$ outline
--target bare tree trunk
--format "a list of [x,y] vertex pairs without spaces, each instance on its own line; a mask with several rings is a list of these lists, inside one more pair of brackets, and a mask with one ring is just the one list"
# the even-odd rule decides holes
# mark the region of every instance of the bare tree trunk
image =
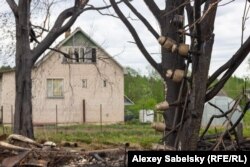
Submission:
[[34,139],[32,120],[32,92],[31,88],[32,84],[31,80],[32,62],[32,57],[30,49],[29,34],[30,24],[29,26],[30,4],[22,0],[19,3],[18,16],[16,19],[16,71],[15,75],[16,83],[16,94],[15,105],[14,128],[14,133],[20,134]]
[[[34,138],[33,130],[32,117],[32,104],[31,99],[32,101],[31,88],[32,84],[31,77],[31,71],[32,67],[30,62],[26,62],[24,63],[19,63],[23,65],[20,65],[20,66],[16,68],[16,95],[15,106],[14,127],[14,133],[20,134],[31,138]],[[24,65],[25,63],[25,66],[21,66]]]
[[[179,132],[182,137],[179,141],[178,148],[182,150],[197,150],[197,147],[199,139],[199,134],[203,113],[206,96],[207,85],[208,75],[213,46],[214,40],[214,36],[213,32],[214,28],[214,24],[217,8],[217,0],[210,0],[206,2],[204,7],[204,11],[210,10],[205,19],[200,23],[196,23],[194,28],[194,32],[197,36],[196,39],[197,43],[192,45],[195,52],[192,55],[192,81],[190,97],[190,101],[186,115],[186,119],[184,123],[183,128]],[[196,19],[200,18],[199,14],[200,10],[200,5],[198,1],[195,1],[194,7],[194,11],[197,15]]]
[[[16,83],[16,94],[15,105],[14,128],[14,132],[34,139],[33,127],[32,122],[32,79],[31,81],[32,68],[35,63],[41,56],[44,51],[49,48],[52,43],[63,33],[71,27],[81,13],[83,13],[85,7],[90,0],[76,0],[74,6],[68,8],[62,11],[57,18],[52,28],[41,42],[35,41],[39,43],[36,47],[31,50],[30,45],[30,40],[29,40],[31,29],[30,14],[31,14],[30,10],[31,0],[20,0],[16,2],[15,0],[6,0],[13,13],[15,17],[16,25],[16,77],[15,75]],[[95,7],[91,7],[87,10],[92,10],[96,9]],[[31,34],[32,40],[37,38]],[[110,6],[105,6],[101,8],[104,9],[108,8]]]
[[213,35],[209,40],[204,42],[201,46],[202,49],[203,47],[202,54],[198,57],[193,57],[194,59],[194,65],[198,60],[197,66],[193,66],[193,76],[191,93],[190,98],[190,102],[188,110],[186,114],[187,118],[183,126],[183,128],[180,132],[182,137],[181,138],[178,147],[182,149],[183,150],[197,150],[197,144],[199,140],[199,132],[201,124],[204,107],[206,91],[207,81],[208,74],[211,56],[214,40]]
[[[166,3],[166,8],[164,12],[166,15],[160,23],[161,28],[162,32],[161,32],[163,36],[169,37],[176,41],[182,42],[184,41],[180,41],[179,36],[177,32],[180,27],[174,26],[176,25],[171,24],[171,19],[175,16],[173,15],[178,14],[183,15],[183,10],[185,9],[181,8],[177,11],[170,14],[167,14],[168,13],[174,8],[183,2],[183,0],[167,0]],[[182,69],[185,67],[184,60],[182,57],[172,53],[163,48],[162,49],[162,65],[164,76],[165,76],[166,71],[169,69]],[[172,80],[165,77],[165,82],[167,86],[166,99],[169,103],[173,103],[177,100],[180,88],[180,83],[173,82]],[[170,107],[164,114],[164,118],[167,126],[172,126],[174,122],[175,112],[175,107]],[[174,146],[175,141],[176,137],[176,133],[175,132],[171,134],[166,138],[166,144],[171,145],[169,146]],[[177,119],[177,121],[179,120],[180,116],[180,114]]]

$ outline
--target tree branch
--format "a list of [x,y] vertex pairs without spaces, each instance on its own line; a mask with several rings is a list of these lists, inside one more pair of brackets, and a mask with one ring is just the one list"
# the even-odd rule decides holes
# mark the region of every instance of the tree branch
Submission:
[[234,72],[244,60],[246,58],[250,51],[250,36],[239,49],[233,57],[226,63],[220,68],[210,77],[208,81],[208,85],[209,85],[223,72],[227,69],[228,69],[226,73],[223,76],[218,83],[216,83],[212,89],[206,94],[206,101],[207,101],[213,98],[221,89]]
[[[111,16],[115,18],[120,18],[110,13],[110,11],[108,10],[109,11],[109,15],[108,13],[102,13],[102,10],[107,9],[108,9],[113,6],[111,5],[107,5],[105,2],[106,6],[98,7],[96,7],[92,5],[87,5],[90,7],[86,7],[84,10],[84,11],[91,10],[95,10],[100,14],[106,16]],[[123,2],[123,0],[119,0],[121,1],[115,2],[118,4],[122,2]]]
[[208,102],[208,104],[217,109],[219,109],[217,110],[221,112],[221,114],[219,115],[212,115],[212,116],[209,121],[205,129],[202,134],[201,133],[200,139],[204,139],[203,138],[210,126],[214,118],[219,118],[224,117],[229,121],[231,126],[233,126],[233,123],[232,122],[227,115],[232,112],[234,107],[235,107],[236,103],[238,106],[238,101],[239,103],[238,99],[234,104],[234,106],[232,108],[225,112],[220,108],[214,104],[210,102]]
[[202,4],[206,2],[207,1],[209,0],[201,0],[200,4],[201,3]]
[[[187,17],[188,19],[188,24],[191,25],[194,23],[194,19],[193,14],[194,13],[193,8],[190,3],[190,1],[186,6]],[[190,32],[194,31],[193,30],[193,28],[190,28]]]
[[250,36],[244,43],[232,57],[231,59],[227,61],[227,62],[211,75],[211,76],[208,80],[208,86],[207,84],[208,88],[217,78],[217,77],[225,71],[235,63],[241,59],[246,57],[248,55],[250,48]]
[[194,5],[194,10],[195,26],[195,32],[196,30],[195,34],[197,37],[197,49],[200,49],[201,39],[201,28],[199,22],[196,22],[196,20],[198,20],[201,16],[201,5],[200,0],[195,0]]
[[[90,6],[84,9],[87,10],[95,10],[99,11],[104,9],[108,9],[108,8],[112,7],[112,5],[108,5],[100,7],[96,7],[92,5],[87,5]],[[118,4],[122,2],[124,0],[119,0],[121,1],[115,2]]]
[[153,0],[144,0],[144,2],[148,7],[149,9],[157,20],[158,22],[159,23],[160,23],[162,19],[160,13],[161,15],[161,11],[157,5]]
[[141,15],[131,4],[128,0],[124,0],[124,2],[137,17],[141,20],[148,29],[154,36],[157,40],[159,37],[159,35],[154,29],[151,25],[146,19],[146,18]]
[[13,0],[6,0],[13,13],[16,18],[18,17],[18,8],[16,2]]
[[[79,15],[84,11],[84,7],[85,7],[89,0],[81,0],[81,2],[80,6],[75,6],[71,8],[64,10],[58,17],[53,27],[42,42],[33,50],[34,54],[34,56],[32,59],[33,64],[35,63],[40,56],[54,41],[54,39],[55,39],[60,36],[60,35],[71,27]],[[63,25],[63,24],[67,18],[68,18],[70,17],[66,24]]]
[[161,71],[158,65],[155,61],[150,55],[145,48],[138,35],[136,31],[129,21],[126,18],[119,8],[115,1],[116,0],[110,0],[110,2],[113,7],[115,11],[122,21],[126,26],[132,35],[134,39],[135,40],[138,47],[143,54],[144,56],[153,67],[161,74]]

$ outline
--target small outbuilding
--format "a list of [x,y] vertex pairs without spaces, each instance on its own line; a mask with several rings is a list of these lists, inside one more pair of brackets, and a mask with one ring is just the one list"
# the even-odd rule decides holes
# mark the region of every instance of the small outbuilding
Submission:
[[153,110],[149,110],[143,109],[139,111],[139,119],[141,123],[153,123],[154,121],[154,111]]
[[[210,119],[213,115],[221,115],[221,114],[226,112],[232,108],[235,102],[236,101],[227,96],[222,94],[219,94],[212,99],[209,102],[205,103],[202,121],[201,125],[202,127],[206,127]],[[238,104],[236,111],[228,114],[228,119],[229,117],[233,124],[234,123],[237,121],[241,114],[242,110],[240,106]],[[225,116],[221,118],[214,118],[212,122],[211,127],[216,127],[223,126],[223,122],[224,124],[226,120]],[[221,109],[221,111],[213,106],[214,105],[215,105]]]

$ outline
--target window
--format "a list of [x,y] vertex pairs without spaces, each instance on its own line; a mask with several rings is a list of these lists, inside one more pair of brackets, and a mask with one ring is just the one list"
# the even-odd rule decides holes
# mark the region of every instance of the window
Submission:
[[96,48],[86,47],[88,48],[80,47],[66,47],[65,51],[69,56],[69,58],[63,58],[63,63],[95,63],[96,61]]
[[62,98],[63,96],[63,79],[47,79],[47,96],[50,98]]
[[70,58],[67,59],[67,62],[71,63],[72,62],[73,54],[72,48],[68,48],[68,54]]
[[79,64],[79,48],[75,48],[74,50],[73,59],[74,57],[74,62],[78,62]]
[[80,62],[84,62],[84,48],[80,48],[79,61]]
[[87,79],[83,79],[82,82],[82,86],[83,88],[87,88]]
[[95,48],[91,48],[90,47],[86,48],[86,49],[84,62],[91,63],[92,62],[96,62],[96,49]]
[[103,86],[106,87],[107,87],[107,81],[105,79],[103,82]]

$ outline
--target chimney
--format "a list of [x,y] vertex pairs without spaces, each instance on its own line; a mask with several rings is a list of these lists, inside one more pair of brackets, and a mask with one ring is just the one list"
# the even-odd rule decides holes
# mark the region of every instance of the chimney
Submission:
[[69,35],[70,37],[71,31],[70,27],[66,32],[65,30],[65,37],[66,39]]

